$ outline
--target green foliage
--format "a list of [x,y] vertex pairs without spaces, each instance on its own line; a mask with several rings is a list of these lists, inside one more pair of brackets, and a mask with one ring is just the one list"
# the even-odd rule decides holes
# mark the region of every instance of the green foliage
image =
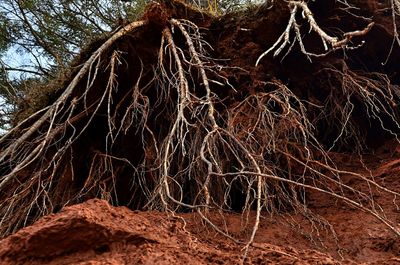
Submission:
[[116,28],[120,20],[136,20],[143,12],[148,0],[136,0],[125,3],[118,0],[102,0],[98,1],[88,0],[2,0],[0,4],[0,108],[2,116],[0,123],[0,129],[4,127],[5,113],[10,113],[7,106],[14,105],[23,98],[29,101],[28,97],[46,92],[34,91],[29,91],[35,89],[42,89],[42,86],[26,86],[27,83],[41,82],[57,77],[57,73],[68,67],[69,63],[81,50],[88,43],[99,36]]
[[[6,58],[1,58],[7,66],[19,69],[14,69],[11,76],[13,80],[18,76],[19,70],[26,73],[27,69],[39,76],[51,77],[54,69],[58,70],[67,66],[73,57],[80,52],[82,47],[95,38],[117,27],[119,22],[125,20],[136,20],[143,12],[145,7],[149,0],[133,0],[125,2],[118,0],[102,0],[98,1],[88,0],[2,0],[0,7],[0,56],[11,48],[14,54],[14,61],[11,66]],[[239,6],[249,4],[253,0],[207,0],[209,4],[216,8],[218,2],[219,9],[224,12],[231,11]],[[194,2],[198,0],[190,0]]]
[[219,0],[218,3],[219,6],[221,10],[225,13],[233,12],[236,11],[240,10],[244,8],[248,8],[250,6],[256,5],[267,1],[263,0]]
[[9,40],[8,21],[6,18],[5,14],[1,13],[0,14],[0,55],[8,48],[9,44]]
[[8,129],[15,113],[17,105],[34,111],[36,102],[45,102],[49,90],[43,84],[57,76],[57,73],[67,67],[72,58],[76,56],[86,44],[96,37],[117,27],[117,22],[121,18],[135,20],[143,11],[147,0],[140,0],[123,3],[117,0],[106,1],[80,0],[1,0],[0,5],[0,134]]
[[121,2],[117,0],[105,1],[81,0],[58,0],[54,1],[50,0],[4,0],[0,7],[0,27],[8,36],[0,35],[0,49],[12,46],[16,48],[22,54],[28,54],[32,62],[32,66],[45,75],[49,75],[47,70],[52,66],[63,67],[75,56],[86,43],[95,37],[116,27],[116,23],[122,18],[135,19],[144,8],[146,1],[142,0],[133,1],[127,4]]
[[[145,7],[149,0],[133,0],[125,2],[118,0],[54,0],[1,0],[0,7],[0,100],[16,105],[19,98],[24,98],[29,101],[29,96],[40,94],[40,91],[32,93],[31,89],[42,89],[42,86],[27,86],[21,84],[31,83],[33,79],[40,83],[57,77],[57,73],[61,72],[68,67],[71,61],[89,42],[118,27],[122,21],[131,21],[136,20],[143,14]],[[229,12],[253,1],[249,0],[207,0],[209,5],[207,9],[219,13]],[[197,0],[186,0],[190,3],[195,4]]]

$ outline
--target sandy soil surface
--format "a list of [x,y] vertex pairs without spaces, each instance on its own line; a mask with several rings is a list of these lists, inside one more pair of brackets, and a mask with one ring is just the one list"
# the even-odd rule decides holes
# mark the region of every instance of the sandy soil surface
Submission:
[[[212,227],[203,222],[197,213],[170,214],[161,212],[137,212],[124,207],[114,207],[101,200],[88,200],[83,196],[78,199],[85,202],[64,208],[60,212],[43,217],[32,225],[24,228],[0,241],[0,264],[169,264],[269,264],[400,264],[400,239],[378,219],[325,194],[308,191],[306,201],[308,209],[301,212],[262,212],[261,224],[247,258],[242,261],[244,244],[236,243],[220,234]],[[229,59],[229,66],[219,73],[235,86],[235,92],[226,86],[219,88],[220,108],[233,107],[248,96],[262,92],[266,83],[276,78],[292,85],[293,91],[317,105],[324,105],[325,99],[320,93],[330,94],[334,90],[323,75],[316,80],[316,74],[324,65],[316,59],[314,64],[306,64],[306,58],[296,49],[282,62],[278,60],[266,60],[258,67],[253,66],[259,55],[275,42],[286,26],[289,14],[284,8],[272,14],[267,10],[234,16],[226,16],[212,23],[197,12],[191,16],[180,16],[203,23],[198,26],[208,28],[205,38],[215,49],[211,55],[218,59]],[[93,161],[101,151],[108,136],[109,125],[101,117],[97,122],[103,123],[104,131],[98,131],[99,123],[91,126],[74,146],[74,159],[76,166],[61,171],[53,199],[60,198],[58,191],[73,195],[58,205],[74,204],[77,197],[74,191],[83,189],[93,167],[83,167],[81,161]],[[371,155],[364,156],[361,164],[358,155],[329,154],[341,169],[359,173],[396,192],[400,192],[400,148],[395,149],[398,144],[389,143]],[[377,70],[390,76],[398,77],[398,60],[400,53],[393,49],[388,65],[383,70],[382,62],[386,60],[393,37],[380,25],[376,25],[366,37],[366,45],[348,53],[352,58],[349,63],[354,71],[363,70],[368,60],[368,68]],[[157,21],[158,12],[150,13],[152,25],[136,34],[134,41],[127,39],[119,44],[122,51],[127,54],[139,47],[140,61],[150,66],[156,62],[162,28],[165,21]],[[254,212],[247,217],[238,213],[220,213],[210,211],[207,218],[242,242],[246,242],[252,232]],[[145,141],[135,135],[136,129],[119,140],[114,148],[135,165],[142,162],[142,154],[136,150]],[[373,199],[385,209],[382,214],[400,224],[400,201],[389,194],[374,190]],[[43,176],[36,172],[39,177],[29,186],[32,170],[26,168],[22,176],[9,185],[8,193],[1,196],[14,203],[17,185],[28,183],[25,189],[32,197],[36,197],[32,187],[40,187]],[[353,30],[361,28],[355,16],[331,17],[320,25],[326,28]],[[387,139],[361,115],[354,120],[368,124],[360,127],[360,131],[371,130],[365,142],[374,147]],[[367,182],[352,175],[341,174],[342,182],[358,190],[368,189]],[[125,186],[132,181],[132,172],[122,166],[118,177],[119,195],[126,194]],[[88,197],[97,195],[101,187],[95,186],[102,181],[115,185],[107,174],[100,175]],[[131,72],[141,73],[140,68],[133,68],[120,73],[121,84],[132,78]],[[153,130],[158,133],[171,125],[162,112],[153,114],[163,120],[160,126]],[[130,208],[140,208],[144,198],[138,190],[134,203]],[[14,204],[24,209],[33,205],[23,197]],[[145,156],[156,161],[156,152],[150,144]],[[381,16],[382,25],[392,25],[391,16]],[[334,64],[343,59],[324,57],[326,64]],[[34,205],[38,216],[44,215],[43,205]],[[10,214],[9,219],[20,225],[19,215]],[[20,212],[6,204],[4,212]],[[236,122],[246,127],[247,116]],[[132,65],[140,65],[135,56],[131,58]],[[121,88],[117,91],[130,91],[131,85]],[[316,42],[311,39],[310,43],[321,46],[318,37]],[[332,119],[328,117],[322,127],[331,123]],[[360,201],[351,194],[346,194],[351,200]],[[47,192],[43,190],[43,201],[47,201]],[[79,172],[81,180],[74,176],[73,172]],[[64,161],[72,161],[66,153]],[[133,195],[129,194],[125,201],[130,201]],[[102,78],[97,81],[101,89]],[[21,149],[23,154],[31,149]]]

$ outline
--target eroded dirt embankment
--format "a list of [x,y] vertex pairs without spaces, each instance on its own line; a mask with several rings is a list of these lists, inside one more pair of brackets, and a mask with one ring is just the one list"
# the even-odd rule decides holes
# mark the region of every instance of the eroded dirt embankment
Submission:
[[[0,242],[0,264],[229,264],[237,264],[241,259],[243,245],[237,244],[218,234],[210,227],[201,222],[197,214],[191,213],[174,216],[165,213],[132,211],[125,207],[113,207],[104,201],[96,199],[84,203],[65,208],[61,212],[44,217],[33,225],[23,229]],[[311,218],[292,213],[272,215],[264,212],[260,229],[249,255],[247,264],[400,264],[400,239],[373,217],[334,200],[330,197],[319,193],[311,193],[309,197],[310,210],[319,216],[320,223],[310,222]],[[365,165],[372,172],[378,182],[384,182],[394,189],[399,189],[398,174],[400,170],[400,148],[394,148],[397,144],[390,144],[375,155],[366,157],[364,167],[351,156],[334,155],[346,169],[365,173]],[[243,217],[233,213],[218,221],[224,223],[233,236],[246,240],[251,230],[243,226]],[[392,209],[387,215],[400,220],[399,210],[393,203],[393,197],[383,193],[375,198],[380,204]],[[356,185],[363,185],[362,181],[349,177],[343,181]],[[333,233],[322,220],[328,221],[335,231],[337,239]]]
[[[185,228],[181,219],[155,212],[134,212],[124,207],[113,208],[107,202],[99,200],[91,200],[82,204],[69,207],[57,214],[51,215],[43,218],[32,226],[26,228],[0,242],[0,264],[7,264],[236,264],[240,259],[240,247],[227,240],[217,239],[213,241],[213,232],[190,218],[189,228]],[[261,243],[251,254],[251,263],[258,264],[273,262],[281,262],[289,264],[298,261],[314,263],[335,264],[335,260],[328,255],[312,250],[299,250],[289,247],[274,246],[267,243]],[[232,220],[227,221],[238,221],[237,215],[232,215]]]
[[[2,213],[9,215],[1,228],[6,235],[26,225],[22,220],[30,221],[69,205],[57,213],[43,217],[35,223],[0,241],[0,264],[234,264],[239,262],[243,254],[243,244],[237,244],[218,234],[195,213],[136,212],[124,207],[112,207],[107,202],[92,198],[111,196],[110,200],[134,209],[141,209],[156,196],[165,199],[157,185],[168,182],[156,178],[176,175],[175,198],[183,198],[182,203],[202,204],[194,194],[202,194],[203,182],[208,173],[204,164],[190,170],[199,178],[194,181],[181,172],[198,163],[200,139],[210,139],[210,120],[191,127],[206,129],[193,132],[193,142],[186,143],[194,153],[185,157],[185,148],[174,157],[170,154],[160,155],[157,151],[169,150],[164,143],[170,127],[177,119],[174,110],[177,95],[168,93],[182,86],[172,81],[161,95],[155,93],[160,83],[152,80],[175,80],[179,63],[185,62],[187,78],[179,82],[193,85],[193,107],[205,115],[203,106],[198,104],[204,96],[199,73],[193,70],[193,62],[187,62],[185,56],[190,55],[183,34],[172,24],[165,25],[167,17],[158,16],[162,10],[157,6],[158,13],[148,13],[149,25],[123,38],[115,44],[119,52],[110,49],[107,54],[116,65],[116,55],[123,54],[125,64],[108,76],[117,78],[115,115],[109,115],[106,103],[98,105],[100,113],[90,115],[86,98],[95,105],[108,94],[107,74],[97,76],[93,90],[87,87],[87,79],[83,80],[69,99],[74,120],[64,112],[51,134],[46,122],[29,140],[18,140],[21,149],[10,148],[12,154],[23,154],[19,161],[24,165],[25,154],[35,150],[39,139],[46,145],[48,136],[55,136],[43,160],[27,163],[33,167],[17,173],[2,191]],[[355,16],[340,8],[325,8],[323,1],[309,2],[321,27],[334,34],[362,29],[368,25],[363,16],[377,15],[376,24],[368,34],[352,39],[354,49],[336,51],[309,61],[296,44],[284,58],[268,56],[256,67],[257,58],[274,44],[287,25],[290,14],[285,1],[276,1],[276,9],[259,9],[212,19],[197,11],[188,10],[170,12],[175,17],[189,19],[201,27],[202,37],[198,44],[208,42],[212,47],[209,55],[224,66],[210,69],[210,77],[227,83],[217,82],[212,91],[217,96],[207,104],[214,104],[222,131],[235,131],[235,141],[227,145],[227,138],[221,138],[208,159],[222,157],[213,166],[227,172],[242,165],[240,158],[248,154],[237,147],[237,141],[246,144],[267,172],[278,171],[283,179],[300,180],[299,185],[310,184],[363,205],[368,209],[399,223],[399,209],[391,193],[376,190],[377,184],[399,193],[398,173],[400,169],[398,143],[392,142],[384,149],[375,149],[392,137],[386,128],[398,130],[397,113],[399,74],[398,69],[399,49],[393,49],[386,64],[382,64],[387,58],[394,33],[390,30],[391,16],[370,7]],[[270,188],[263,199],[271,211],[261,210],[260,226],[246,262],[250,264],[360,264],[399,264],[400,248],[399,239],[373,216],[344,204],[342,200],[310,190],[298,200],[298,193],[285,193],[289,186],[277,185],[273,180],[263,183]],[[249,214],[249,223],[245,224],[246,218],[238,213],[245,209],[245,192],[254,189],[247,176],[241,176],[241,181],[231,186],[219,179],[209,185],[213,197],[222,210],[234,209],[236,213],[205,212],[215,225],[244,242],[248,240],[254,225],[254,212]],[[160,42],[165,41],[169,28],[177,30],[173,37],[183,55],[165,62],[172,72],[160,77],[155,70],[161,51],[171,49],[173,43],[161,47]],[[311,157],[304,157],[316,143],[310,140],[305,146],[297,127],[308,119],[315,128],[309,139],[316,137],[324,148]],[[308,168],[309,163],[317,164],[317,159],[326,150],[335,151],[322,159],[335,161],[339,168],[362,175],[334,174],[330,163],[322,167]],[[125,128],[120,119],[133,112],[131,107],[143,102],[144,113],[141,122],[130,122],[140,127]],[[305,33],[304,43],[310,52],[323,52],[320,37]],[[107,145],[114,121],[121,124],[115,135],[120,135],[110,154]],[[54,153],[59,154],[61,143],[75,143],[71,150],[62,154],[57,165],[53,165]],[[2,170],[8,174],[13,168],[24,168],[11,156]],[[172,164],[170,172],[158,172],[160,158],[170,158],[162,165]],[[132,103],[130,97],[139,83],[143,85],[139,100]],[[258,122],[257,112],[274,118],[271,124]],[[297,114],[303,111],[303,103],[308,115],[287,120],[288,113]],[[74,113],[75,99],[80,99],[80,113]],[[363,155],[363,163],[359,162],[363,151],[376,151],[374,155]],[[104,72],[109,73],[110,61],[103,61]],[[371,117],[371,110],[380,109],[381,113]],[[16,136],[9,137],[7,144],[15,141]],[[387,127],[380,127],[382,121],[389,122]],[[206,62],[209,54],[200,54]],[[139,175],[136,170],[147,165]],[[175,202],[171,202],[170,209],[176,209]],[[163,208],[156,202],[153,209]],[[358,143],[358,154],[352,147]],[[109,157],[122,158],[110,162]],[[77,127],[83,134],[74,133]],[[254,194],[254,201],[262,196]],[[185,112],[195,113],[188,107]],[[178,137],[177,143],[186,142]],[[139,82],[143,71],[143,84]],[[41,198],[35,193],[39,188]],[[166,102],[158,102],[165,96]],[[356,155],[344,155],[353,151]],[[183,195],[178,192],[184,187]]]

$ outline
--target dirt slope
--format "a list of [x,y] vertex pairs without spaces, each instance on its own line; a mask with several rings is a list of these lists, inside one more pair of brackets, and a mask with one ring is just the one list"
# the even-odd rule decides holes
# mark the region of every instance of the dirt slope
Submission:
[[[215,243],[209,240],[213,237],[206,233],[203,239],[200,233],[191,234],[188,230],[185,230],[182,220],[161,213],[151,212],[133,212],[124,207],[113,208],[107,202],[95,199],[82,204],[69,207],[60,213],[48,216],[43,218],[32,226],[26,228],[2,241],[0,245],[0,258],[1,264],[186,264],[235,264],[240,258],[240,253],[235,245],[228,241]],[[257,264],[275,261],[290,264],[297,261],[313,263],[318,262],[325,264],[335,264],[335,260],[328,255],[313,250],[301,251],[289,248],[282,248],[264,243],[259,245],[266,250],[257,250],[250,255],[252,263]],[[202,226],[198,226],[196,230],[201,229],[206,229]],[[189,226],[194,229],[193,223]]]
[[[235,264],[242,260],[244,243],[252,242],[246,264],[400,264],[400,241],[388,227],[397,231],[400,220],[398,204],[400,161],[398,142],[391,140],[400,138],[400,97],[398,64],[400,51],[396,45],[388,58],[388,50],[393,41],[392,14],[368,5],[351,14],[335,0],[308,2],[320,26],[334,36],[347,32],[354,35],[349,49],[334,50],[322,57],[316,57],[310,62],[298,44],[286,48],[287,55],[265,57],[256,67],[257,58],[274,44],[287,26],[291,14],[286,1],[277,1],[273,9],[255,8],[221,17],[211,17],[178,1],[164,1],[150,5],[143,20],[126,25],[104,42],[95,43],[81,57],[78,65],[84,65],[66,81],[65,91],[55,91],[39,118],[34,115],[14,131],[0,139],[0,234],[7,237],[0,241],[0,264]],[[311,53],[324,53],[320,36],[308,32],[306,12],[300,12],[295,18],[303,23],[304,44]],[[237,243],[217,233],[215,228],[226,231],[242,243]],[[373,28],[367,27],[370,16],[376,17]],[[254,230],[255,240],[249,240]],[[130,207],[114,207],[110,204]]]
[[[132,211],[125,207],[113,207],[104,201],[96,199],[84,203],[65,208],[61,212],[44,217],[34,224],[0,241],[0,264],[229,264],[240,263],[242,252],[242,246],[216,233],[213,229],[201,222],[197,214],[190,213],[173,216],[165,213]],[[400,264],[400,239],[370,215],[351,208],[325,195],[314,193],[309,196],[310,210],[319,217],[304,216],[294,213],[271,216],[267,213],[263,213],[262,223],[249,257],[245,262],[249,264]],[[364,158],[365,168],[351,156],[337,155],[337,159],[341,159],[343,167],[365,173],[367,167],[379,182],[383,182],[395,189],[400,189],[400,184],[396,180],[400,171],[399,148],[393,148],[394,144],[389,144],[376,154]],[[243,225],[242,215],[232,214],[218,221],[224,223],[234,237],[245,239],[250,232]],[[393,203],[393,197],[384,194],[375,198],[381,205],[393,208],[386,214],[400,221],[399,209]],[[345,181],[358,185],[356,179],[349,177]],[[214,220],[218,219],[218,214],[210,213]],[[331,229],[331,224],[337,236],[337,241]]]

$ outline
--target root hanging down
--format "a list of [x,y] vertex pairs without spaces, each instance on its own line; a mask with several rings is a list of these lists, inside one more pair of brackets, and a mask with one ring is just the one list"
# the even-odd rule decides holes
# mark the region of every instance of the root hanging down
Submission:
[[[324,56],[333,51],[339,49],[353,49],[357,47],[348,47],[349,42],[355,37],[366,35],[374,25],[374,22],[370,22],[364,29],[345,33],[341,39],[331,36],[320,27],[316,21],[313,14],[309,8],[307,3],[303,1],[288,1],[288,5],[290,10],[290,17],[285,30],[282,34],[272,46],[258,57],[255,65],[257,66],[263,58],[271,52],[275,51],[273,55],[275,57],[279,55],[288,45],[289,47],[286,54],[290,52],[296,42],[298,42],[302,53],[306,55],[311,62],[311,57],[317,57]],[[303,42],[300,23],[297,22],[296,17],[299,11],[307,21],[310,27],[310,32],[315,32],[321,39],[325,52],[318,54],[307,51]],[[290,34],[292,30],[295,36],[291,42],[290,38]]]
[[[339,67],[327,66],[318,70],[318,74],[329,74],[336,83],[335,90],[324,98],[327,108],[322,108],[318,114],[311,117],[309,107],[316,105],[295,92],[297,88],[274,77],[261,80],[262,88],[240,92],[228,82],[236,77],[230,74],[235,71],[247,71],[227,61],[212,58],[212,47],[197,25],[189,20],[165,15],[159,4],[154,4],[158,21],[146,20],[132,23],[117,31],[89,57],[56,100],[15,127],[0,139],[0,234],[5,236],[62,207],[95,197],[105,199],[117,205],[126,205],[132,208],[170,211],[174,212],[188,210],[197,212],[202,219],[220,233],[244,245],[244,257],[252,247],[264,212],[294,211],[308,215],[306,194],[311,191],[325,194],[372,215],[400,236],[400,232],[395,222],[385,215],[385,211],[374,199],[374,193],[387,193],[396,198],[400,193],[377,182],[373,177],[339,169],[320,140],[315,125],[333,118],[341,122],[331,146],[340,142],[344,137],[359,137],[352,107],[356,99],[370,120],[378,120],[383,130],[397,137],[400,128],[398,115],[394,107],[400,95],[398,86],[392,84],[388,77],[379,73],[367,74],[354,71],[344,63]],[[269,51],[278,56],[289,43],[290,31],[294,31],[303,53],[313,56],[305,50],[296,17],[302,11],[312,30],[319,35],[328,50],[344,48],[353,37],[366,35],[374,24],[369,24],[365,29],[344,34],[342,39],[331,37],[319,27],[306,3],[302,1],[289,1],[291,18],[285,31],[274,45],[257,59],[257,64]],[[232,211],[240,211],[251,229],[245,242],[240,241],[213,220],[213,212],[224,213]],[[366,184],[366,190],[356,189],[342,180],[344,176],[350,176]],[[233,203],[238,194],[242,197],[242,203]],[[234,93],[234,101],[228,97]],[[255,217],[250,220],[252,210]]]

